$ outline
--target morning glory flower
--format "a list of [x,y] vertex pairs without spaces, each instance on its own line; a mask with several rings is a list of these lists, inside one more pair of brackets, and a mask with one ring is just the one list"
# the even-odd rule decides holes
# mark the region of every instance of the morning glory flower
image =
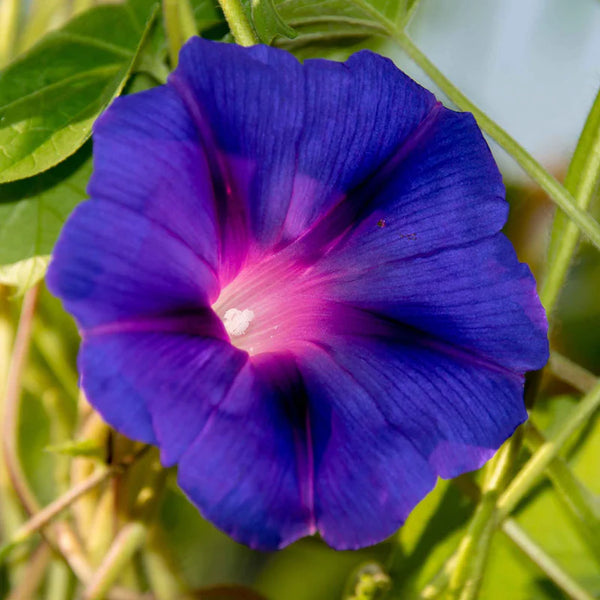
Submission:
[[197,39],[189,41],[166,85],[116,100],[95,125],[94,170],[89,186],[90,200],[77,207],[61,234],[48,275],[48,285],[77,319],[83,338],[79,359],[82,386],[90,402],[114,428],[131,438],[159,446],[164,465],[178,465],[178,482],[203,515],[238,541],[259,549],[276,549],[317,531],[334,548],[355,548],[379,542],[394,532],[440,477],[450,478],[481,466],[527,417],[523,401],[524,372],[541,367],[547,359],[546,322],[528,266],[521,264],[501,230],[508,213],[501,176],[472,115],[450,111],[386,59],[364,50],[342,63],[320,60],[298,61],[287,52],[263,46],[244,48]]

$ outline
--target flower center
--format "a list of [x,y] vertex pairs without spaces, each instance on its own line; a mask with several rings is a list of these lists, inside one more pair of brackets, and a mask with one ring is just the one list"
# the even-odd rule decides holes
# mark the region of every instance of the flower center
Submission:
[[231,308],[224,313],[223,322],[226,330],[230,337],[237,337],[245,334],[251,322],[254,318],[254,312],[248,309],[240,310],[235,308]]
[[286,350],[296,342],[319,338],[318,333],[323,324],[324,312],[323,307],[324,303],[317,292],[314,279],[308,275],[307,270],[297,265],[292,265],[275,256],[270,259],[244,268],[221,292],[217,300],[212,307],[214,311],[222,321],[232,344],[252,355],[267,352]]

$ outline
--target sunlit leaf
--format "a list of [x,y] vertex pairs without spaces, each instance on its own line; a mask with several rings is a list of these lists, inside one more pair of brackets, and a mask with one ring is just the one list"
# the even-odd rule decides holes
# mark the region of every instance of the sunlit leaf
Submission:
[[99,114],[121,90],[134,64],[137,54],[157,9],[156,0],[131,0],[123,5],[100,6],[78,17],[61,29],[49,35],[27,53],[6,68],[0,75],[0,183],[32,176],[54,166],[77,150],[89,136],[93,122]]
[[50,255],[64,221],[76,205],[86,198],[85,188],[91,172],[91,147],[87,146],[66,161],[46,172],[27,179],[0,185],[0,265],[11,265],[33,257]]
[[16,263],[0,266],[0,283],[15,288],[14,296],[19,296],[37,283],[44,277],[49,261],[50,257],[46,255],[42,256],[36,256],[16,262]]

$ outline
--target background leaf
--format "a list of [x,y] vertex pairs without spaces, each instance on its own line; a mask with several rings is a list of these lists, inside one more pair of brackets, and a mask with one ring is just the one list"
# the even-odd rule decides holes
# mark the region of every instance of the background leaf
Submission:
[[395,0],[323,0],[316,2],[309,0],[279,0],[276,5],[282,19],[299,33],[293,41],[283,40],[279,44],[292,48],[307,45],[335,43],[338,48],[346,42],[355,42],[372,35],[385,33],[385,23],[393,22],[397,19],[401,4]]
[[220,25],[224,24],[224,17],[217,2],[214,0],[191,0],[191,3],[198,31],[202,33],[211,28]]
[[272,0],[251,0],[250,4],[252,20],[257,33],[260,39],[263,43],[270,44],[276,36],[280,35],[292,39],[297,38],[297,32],[284,21],[279,14]]
[[92,123],[100,113],[121,90],[134,64],[138,52],[157,9],[156,0],[131,0],[123,5],[100,6],[80,16],[61,29],[50,34],[26,54],[7,67],[0,75],[0,183],[32,176],[54,166],[77,150],[90,135]]
[[0,185],[0,265],[10,265],[34,257],[50,254],[64,222],[76,205],[86,198],[85,188],[91,173],[91,143],[66,161],[43,174],[15,182]]
[[50,258],[48,255],[36,256],[16,262],[16,263],[0,266],[0,283],[12,287],[16,288],[15,295],[19,296],[37,283],[44,277]]

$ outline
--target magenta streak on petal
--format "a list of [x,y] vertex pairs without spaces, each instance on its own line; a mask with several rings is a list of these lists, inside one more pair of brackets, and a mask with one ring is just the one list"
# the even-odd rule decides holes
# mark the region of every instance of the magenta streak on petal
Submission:
[[443,106],[440,102],[436,102],[425,117],[391,155],[371,176],[366,178],[364,184],[360,185],[341,196],[339,201],[324,215],[310,226],[303,235],[292,244],[294,254],[304,256],[307,263],[314,262],[329,252],[341,242],[345,234],[352,230],[356,223],[362,222],[369,210],[371,199],[376,196],[396,172],[401,164],[417,145],[421,143],[434,125]]
[[469,349],[450,343],[445,340],[418,328],[383,316],[374,311],[360,307],[352,306],[343,302],[332,300],[327,300],[327,304],[332,312],[342,315],[343,323],[334,317],[329,320],[329,334],[347,337],[363,337],[380,338],[430,349],[469,365],[484,368],[503,375],[522,384],[523,374],[510,369],[495,362],[490,358]]
[[123,333],[155,333],[153,332],[184,334],[193,336],[208,337],[228,341],[228,336],[220,320],[216,318],[210,309],[198,309],[193,312],[170,315],[164,315],[144,317],[119,321],[98,326],[80,331],[82,338],[86,339],[90,337]]
[[233,281],[223,289],[213,309],[222,320],[229,311],[251,311],[253,317],[248,326],[241,335],[231,335],[231,343],[253,355],[292,348],[296,341],[319,336],[324,324],[324,315],[326,311],[326,304],[319,292],[319,280],[315,277],[311,277],[305,266],[287,261],[283,254],[275,254],[269,258],[243,269]]
[[222,283],[225,284],[234,277],[244,261],[248,247],[248,217],[245,211],[244,204],[238,199],[239,192],[235,189],[234,180],[229,171],[227,160],[221,153],[215,140],[207,118],[203,115],[200,103],[189,88],[185,81],[174,72],[169,77],[168,82],[179,94],[191,115],[198,131],[199,139],[208,162],[211,175],[216,212],[221,232],[220,263],[221,267]]
[[252,317],[243,334],[231,337],[232,344],[252,354],[275,351],[289,346],[296,341],[319,338],[325,325],[322,318],[326,303],[319,291],[319,283],[310,273],[310,265],[339,242],[344,232],[351,228],[358,213],[367,210],[370,198],[377,193],[411,150],[428,134],[442,107],[438,102],[398,149],[364,186],[357,188],[352,198],[343,196],[339,203],[323,218],[315,223],[306,234],[283,249],[279,248],[273,253],[252,264],[246,265],[222,291],[213,308],[220,318],[224,319],[228,311],[251,311]]

